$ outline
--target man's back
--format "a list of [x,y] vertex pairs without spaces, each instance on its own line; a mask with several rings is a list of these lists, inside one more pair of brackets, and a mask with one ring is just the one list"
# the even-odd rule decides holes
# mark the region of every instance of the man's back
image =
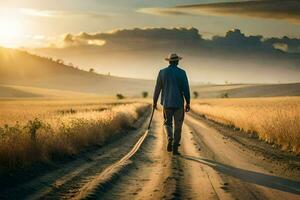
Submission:
[[164,107],[175,108],[183,107],[184,103],[184,101],[183,96],[189,105],[190,101],[190,96],[188,80],[185,71],[181,69],[175,65],[169,65],[169,66],[161,70],[160,71],[158,75],[157,81],[154,94],[154,99],[156,99],[157,101],[160,91],[162,91],[161,99],[161,103]]
[[[162,92],[161,99],[161,104],[163,105],[164,123],[164,129],[168,137],[167,151],[171,152],[172,151],[174,155],[179,155],[178,148],[180,145],[181,134],[182,126],[184,118],[184,111],[187,112],[190,110],[190,98],[189,85],[187,77],[185,71],[177,67],[179,62],[182,58],[175,54],[170,54],[170,56],[164,60],[169,61],[169,66],[161,70],[158,75],[153,98],[153,109],[156,109],[157,105],[157,101],[161,91]],[[184,110],[184,98],[186,101],[186,105]],[[173,131],[173,118],[174,120],[174,134]]]

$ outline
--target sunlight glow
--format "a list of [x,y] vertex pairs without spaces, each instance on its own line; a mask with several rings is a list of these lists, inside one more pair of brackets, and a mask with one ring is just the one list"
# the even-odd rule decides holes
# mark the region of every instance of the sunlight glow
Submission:
[[2,46],[11,47],[15,47],[17,46],[20,39],[24,37],[23,32],[22,24],[20,21],[20,17],[7,12],[2,12],[4,13],[0,13],[0,45]]

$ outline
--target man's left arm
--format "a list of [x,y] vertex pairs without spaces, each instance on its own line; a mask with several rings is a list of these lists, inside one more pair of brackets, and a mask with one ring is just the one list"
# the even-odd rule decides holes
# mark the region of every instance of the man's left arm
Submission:
[[157,105],[157,103],[160,93],[162,89],[162,84],[161,75],[161,71],[160,71],[157,78],[154,92],[153,99],[153,108],[156,109]]
[[183,94],[186,102],[186,106],[185,111],[188,112],[189,112],[190,108],[190,92],[188,79],[186,74],[184,71],[184,79],[183,90]]

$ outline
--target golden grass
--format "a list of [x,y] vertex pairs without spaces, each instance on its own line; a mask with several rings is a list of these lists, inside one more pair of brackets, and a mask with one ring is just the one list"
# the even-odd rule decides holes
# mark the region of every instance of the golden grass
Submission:
[[44,120],[60,114],[74,112],[83,112],[99,110],[111,107],[112,105],[119,104],[130,103],[135,102],[141,100],[131,99],[117,100],[113,98],[89,98],[67,99],[39,99],[29,98],[31,99],[0,100],[0,127],[6,124],[13,125],[17,122],[22,124],[32,119],[37,118]]
[[133,102],[127,103],[123,101],[99,103],[93,101],[79,102],[66,102],[56,101],[52,102],[44,101],[16,103],[7,101],[0,103],[1,107],[6,104],[5,110],[0,109],[1,114],[5,114],[6,118],[1,115],[0,125],[0,171],[13,170],[18,168],[27,167],[38,162],[48,162],[69,155],[74,155],[84,148],[90,145],[100,144],[101,145],[127,128],[145,112],[149,105],[145,103],[135,103]]
[[271,98],[254,98],[232,99],[217,99],[197,100],[192,107],[192,111],[205,116],[210,119],[220,123],[239,128],[249,133],[256,133],[260,139],[270,143],[274,143],[279,145],[286,150],[291,150],[297,153],[300,153],[300,97],[275,97]]

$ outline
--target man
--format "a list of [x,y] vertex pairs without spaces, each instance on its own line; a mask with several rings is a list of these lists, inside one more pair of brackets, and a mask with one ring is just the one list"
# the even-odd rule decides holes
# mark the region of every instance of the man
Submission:
[[[171,152],[172,151],[174,155],[179,155],[178,148],[180,145],[181,134],[182,126],[184,118],[184,111],[189,113],[190,107],[190,95],[188,79],[184,70],[179,68],[178,64],[182,57],[180,57],[176,54],[170,54],[170,56],[165,60],[169,61],[169,66],[159,71],[155,88],[153,99],[153,108],[156,109],[159,96],[161,91],[161,104],[163,107],[164,125],[164,129],[167,135],[168,139],[167,151]],[[174,135],[173,132],[173,117],[174,119]],[[184,98],[186,102],[185,110],[184,107]]]

